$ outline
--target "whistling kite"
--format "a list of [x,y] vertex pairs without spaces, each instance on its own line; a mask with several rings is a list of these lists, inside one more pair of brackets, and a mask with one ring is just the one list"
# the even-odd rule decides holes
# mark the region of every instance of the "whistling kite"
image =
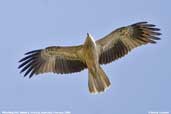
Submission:
[[106,64],[118,59],[124,56],[133,49],[139,46],[144,45],[149,43],[153,44],[157,42],[154,40],[158,40],[161,38],[155,37],[162,34],[157,31],[161,30],[157,28],[156,29],[154,24],[149,24],[146,22],[140,22],[131,25],[119,28],[115,30],[101,39],[94,41],[93,37],[89,34],[87,32],[87,36],[85,41],[82,45],[74,46],[54,46],[43,49],[31,51],[25,54],[27,56],[25,57],[18,62],[22,62],[21,63],[18,68],[22,68],[21,73],[25,71],[24,77],[25,76],[29,74],[30,79],[34,74],[36,75],[49,72],[64,74],[70,73],[79,72],[87,68],[88,68],[88,84],[90,93],[98,93],[102,92],[107,88],[110,86],[110,82],[108,78],[100,65],[101,64]]

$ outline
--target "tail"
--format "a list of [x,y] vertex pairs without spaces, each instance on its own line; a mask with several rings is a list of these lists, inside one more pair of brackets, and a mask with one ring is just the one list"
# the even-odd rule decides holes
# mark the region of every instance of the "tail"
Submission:
[[88,84],[90,93],[96,93],[94,94],[99,93],[105,91],[105,89],[106,89],[110,86],[110,82],[108,78],[102,68],[101,69],[100,65],[96,73],[91,73],[89,70]]

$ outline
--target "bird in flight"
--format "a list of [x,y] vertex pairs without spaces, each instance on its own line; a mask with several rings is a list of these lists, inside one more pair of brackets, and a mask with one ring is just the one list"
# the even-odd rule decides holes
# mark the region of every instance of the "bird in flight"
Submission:
[[49,72],[60,74],[65,74],[70,73],[79,72],[85,69],[88,69],[88,85],[90,93],[100,93],[105,91],[111,84],[109,79],[104,71],[100,65],[110,63],[124,56],[133,49],[142,45],[149,44],[155,44],[156,40],[160,40],[158,36],[162,34],[158,32],[161,30],[155,27],[155,25],[144,22],[139,22],[134,24],[119,28],[113,31],[99,40],[95,41],[92,36],[88,33],[85,41],[82,45],[74,46],[53,46],[42,49],[32,51],[25,53],[25,57],[20,60],[20,64],[18,68],[21,69],[20,73],[25,72],[24,77],[28,75],[30,79],[32,76]]

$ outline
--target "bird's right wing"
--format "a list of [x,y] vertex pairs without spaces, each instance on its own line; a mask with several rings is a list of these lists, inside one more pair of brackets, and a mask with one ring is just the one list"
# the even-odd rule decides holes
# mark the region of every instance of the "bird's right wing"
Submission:
[[21,71],[22,72],[26,71],[25,72],[24,76],[28,75],[30,73],[29,77],[31,78],[35,73],[35,75],[48,72],[59,73],[63,74],[64,73],[69,73],[78,72],[86,68],[88,68],[87,67],[84,61],[81,57],[82,45],[79,46],[75,46],[65,47],[56,46],[48,47],[44,49],[37,50],[26,53],[26,57],[22,58],[19,62],[21,62],[21,63],[18,68],[22,68]]
[[162,33],[157,32],[161,29],[155,28],[155,25],[149,24],[146,22],[140,22],[124,27],[120,28],[112,32],[106,36],[101,39],[96,41],[97,45],[99,48],[99,57],[100,55],[99,63],[102,64],[106,64],[111,62],[115,60],[124,56],[133,49],[142,45],[144,45],[150,43],[156,43],[155,39],[156,40],[159,40],[160,38],[156,37]]

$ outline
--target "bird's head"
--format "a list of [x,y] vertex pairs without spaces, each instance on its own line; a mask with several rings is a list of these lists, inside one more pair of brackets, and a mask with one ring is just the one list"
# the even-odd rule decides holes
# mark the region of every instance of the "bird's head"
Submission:
[[87,33],[87,36],[84,44],[87,45],[95,45],[95,41],[92,36],[91,34]]
[[87,33],[86,42],[91,42],[95,43],[94,39],[91,34]]

